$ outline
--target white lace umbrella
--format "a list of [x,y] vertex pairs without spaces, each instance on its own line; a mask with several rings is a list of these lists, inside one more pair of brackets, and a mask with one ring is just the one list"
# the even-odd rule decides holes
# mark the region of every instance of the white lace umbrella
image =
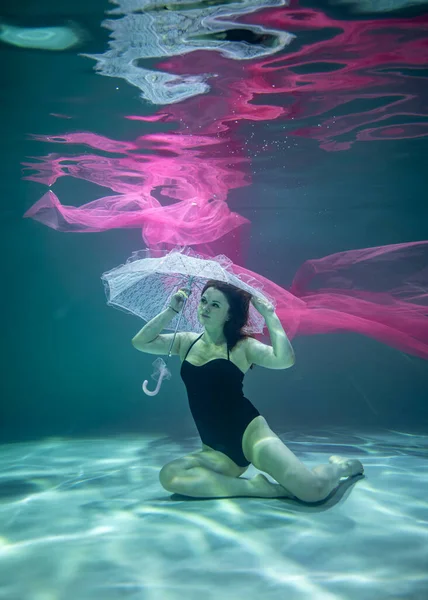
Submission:
[[[167,328],[175,331],[168,353],[169,358],[177,331],[203,331],[203,326],[198,321],[197,310],[202,290],[208,280],[212,279],[228,283],[246,291],[273,304],[272,299],[266,297],[261,291],[260,285],[255,286],[255,279],[244,274],[237,274],[232,271],[233,262],[224,255],[206,259],[189,248],[173,250],[159,258],[150,257],[150,250],[134,252],[125,264],[111,270],[102,275],[107,297],[107,303],[149,321],[168,306],[172,296],[181,288],[190,288],[190,295],[185,301],[181,311],[172,320]],[[153,395],[158,393],[162,380],[171,376],[163,360],[159,358],[154,362],[155,370],[151,377],[159,382],[154,392],[147,391],[147,381],[142,385],[146,394]],[[264,319],[250,303],[249,318],[243,330],[247,333],[262,333],[264,325]]]

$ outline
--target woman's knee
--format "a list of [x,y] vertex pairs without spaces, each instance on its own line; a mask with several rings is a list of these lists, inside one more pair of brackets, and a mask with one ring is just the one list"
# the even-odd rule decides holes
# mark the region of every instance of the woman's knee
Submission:
[[184,471],[185,471],[192,467],[186,459],[177,459],[168,463],[161,468],[159,475],[159,480],[163,488],[169,491],[173,491],[173,484],[174,480],[178,475]]

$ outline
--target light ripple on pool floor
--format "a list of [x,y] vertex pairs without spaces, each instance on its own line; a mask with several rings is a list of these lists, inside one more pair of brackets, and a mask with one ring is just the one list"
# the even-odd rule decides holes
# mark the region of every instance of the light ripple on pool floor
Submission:
[[[163,463],[185,454],[190,446],[198,450],[198,439],[183,440],[183,444],[149,436],[74,440],[44,440],[38,443],[9,444],[0,447],[0,600],[176,600],[252,599],[323,600],[426,600],[428,596],[427,489],[428,436],[388,431],[366,434],[343,431],[289,432],[281,437],[310,468],[327,460],[331,453],[361,458],[367,477],[343,485],[326,502],[311,506],[291,500],[246,498],[197,500],[171,495],[162,489],[157,476]],[[251,477],[257,472],[252,466],[244,476]]]

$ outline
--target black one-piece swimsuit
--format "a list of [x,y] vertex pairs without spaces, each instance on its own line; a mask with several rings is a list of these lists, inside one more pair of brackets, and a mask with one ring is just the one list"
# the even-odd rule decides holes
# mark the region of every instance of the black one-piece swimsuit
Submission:
[[238,466],[245,467],[249,465],[242,448],[242,437],[249,423],[261,414],[243,394],[243,385],[244,373],[230,360],[228,348],[228,358],[219,358],[211,360],[200,366],[193,365],[185,359],[194,344],[203,336],[201,335],[192,343],[187,352],[181,367],[181,376],[186,386],[190,409],[202,441],[206,445],[229,456]]

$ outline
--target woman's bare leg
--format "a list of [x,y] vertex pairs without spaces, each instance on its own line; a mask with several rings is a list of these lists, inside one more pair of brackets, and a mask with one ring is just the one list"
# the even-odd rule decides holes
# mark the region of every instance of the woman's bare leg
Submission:
[[247,469],[238,466],[228,457],[211,449],[195,453],[173,461],[164,466],[160,473],[160,482],[167,491],[197,498],[213,498],[236,497],[242,496],[271,498],[284,497],[290,497],[289,493],[278,484],[272,483],[263,475],[259,474],[250,479],[240,477]]
[[336,456],[329,457],[330,464],[317,466],[311,470],[306,467],[269,427],[265,419],[260,416],[253,420],[248,427],[244,435],[243,444],[244,453],[248,460],[257,468],[267,473],[272,477],[284,488],[297,498],[306,502],[315,502],[325,499],[338,485],[342,477],[347,477],[363,473],[364,469],[360,461]]

